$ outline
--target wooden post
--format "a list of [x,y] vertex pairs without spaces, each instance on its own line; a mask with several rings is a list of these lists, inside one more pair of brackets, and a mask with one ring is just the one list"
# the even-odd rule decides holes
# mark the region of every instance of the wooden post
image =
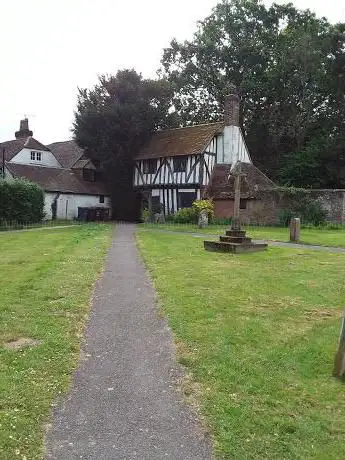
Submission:
[[298,218],[292,218],[290,224],[290,241],[293,242],[298,242],[300,239],[300,219]]
[[234,211],[231,228],[232,230],[237,231],[241,230],[240,215],[240,208],[241,186],[241,162],[239,161],[235,168],[237,167],[239,169],[236,171],[235,186],[234,208]]
[[335,356],[333,374],[334,377],[341,377],[344,375],[345,371],[345,315],[342,322],[342,325],[340,334],[338,350]]

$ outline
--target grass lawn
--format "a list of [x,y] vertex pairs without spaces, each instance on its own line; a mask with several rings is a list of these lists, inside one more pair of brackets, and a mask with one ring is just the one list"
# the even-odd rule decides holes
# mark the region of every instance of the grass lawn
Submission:
[[176,338],[179,359],[190,375],[184,386],[186,395],[197,402],[214,438],[216,453],[220,459],[344,459],[345,413],[344,383],[331,377],[345,299],[344,267],[345,256],[297,249],[271,248],[263,253],[236,255],[211,253],[203,250],[202,241],[186,235],[175,235],[146,230],[138,230],[138,245],[151,272],[162,303],[162,307]]
[[[311,228],[301,228],[301,243],[326,246],[345,247],[345,224],[343,229],[334,230]],[[228,227],[226,226],[211,225],[204,229],[199,229],[196,225],[188,224],[179,225],[177,224],[141,224],[142,228],[151,229],[160,229],[184,232],[190,232],[210,234],[223,234]],[[267,240],[288,242],[290,236],[288,228],[278,227],[253,227],[251,226],[246,228],[248,235],[254,239],[262,239]]]
[[[63,229],[6,233],[0,234],[1,255],[0,274],[0,418],[0,460],[34,460],[43,458],[43,438],[45,424],[49,422],[51,406],[58,396],[68,388],[72,371],[76,366],[79,349],[93,284],[101,270],[103,258],[110,241],[111,227],[103,225],[86,225]],[[39,345],[16,350],[4,348],[6,343],[23,338],[29,338],[39,341]]]

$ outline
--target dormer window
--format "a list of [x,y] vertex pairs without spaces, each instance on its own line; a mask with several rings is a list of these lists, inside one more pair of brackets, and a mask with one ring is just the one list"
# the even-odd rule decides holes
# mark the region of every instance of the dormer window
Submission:
[[30,157],[31,161],[40,161],[42,160],[42,156],[41,152],[31,151],[30,153]]

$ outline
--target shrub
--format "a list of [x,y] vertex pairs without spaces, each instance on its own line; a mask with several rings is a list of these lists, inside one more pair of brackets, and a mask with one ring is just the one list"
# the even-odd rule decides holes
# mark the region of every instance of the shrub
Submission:
[[197,215],[198,216],[202,211],[206,211],[208,215],[209,219],[212,219],[214,214],[214,205],[212,201],[213,200],[202,199],[200,200],[195,200],[193,203],[193,208],[194,208]]
[[38,185],[22,179],[17,179],[12,181],[0,180],[0,221],[3,222],[10,221],[20,223],[29,223],[40,222],[44,216],[44,192]]
[[177,213],[174,214],[174,219],[173,219],[175,223],[179,223],[183,224],[188,223],[197,223],[198,218],[198,214],[197,210],[193,207],[189,208],[184,208],[180,209]]

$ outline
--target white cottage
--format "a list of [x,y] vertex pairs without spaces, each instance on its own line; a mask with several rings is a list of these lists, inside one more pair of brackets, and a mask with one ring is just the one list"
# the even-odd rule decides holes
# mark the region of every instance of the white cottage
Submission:
[[28,119],[20,121],[20,130],[15,133],[15,140],[0,143],[0,151],[5,179],[10,180],[14,178],[24,178],[41,186],[45,194],[45,215],[47,219],[65,219],[86,218],[93,220],[108,218],[110,214],[110,197],[106,190],[104,183],[99,179],[98,172],[92,161],[85,157],[83,150],[73,141],[60,142],[45,146],[33,138],[33,133],[29,130]]
[[225,97],[224,122],[213,123],[160,131],[154,134],[147,145],[143,147],[135,159],[134,187],[142,193],[144,199],[151,201],[153,207],[161,206],[166,214],[174,213],[184,207],[190,207],[195,199],[199,199],[207,195],[207,191],[218,165],[232,165],[239,161],[246,164],[253,165],[239,125],[240,100],[238,94],[232,94]]

